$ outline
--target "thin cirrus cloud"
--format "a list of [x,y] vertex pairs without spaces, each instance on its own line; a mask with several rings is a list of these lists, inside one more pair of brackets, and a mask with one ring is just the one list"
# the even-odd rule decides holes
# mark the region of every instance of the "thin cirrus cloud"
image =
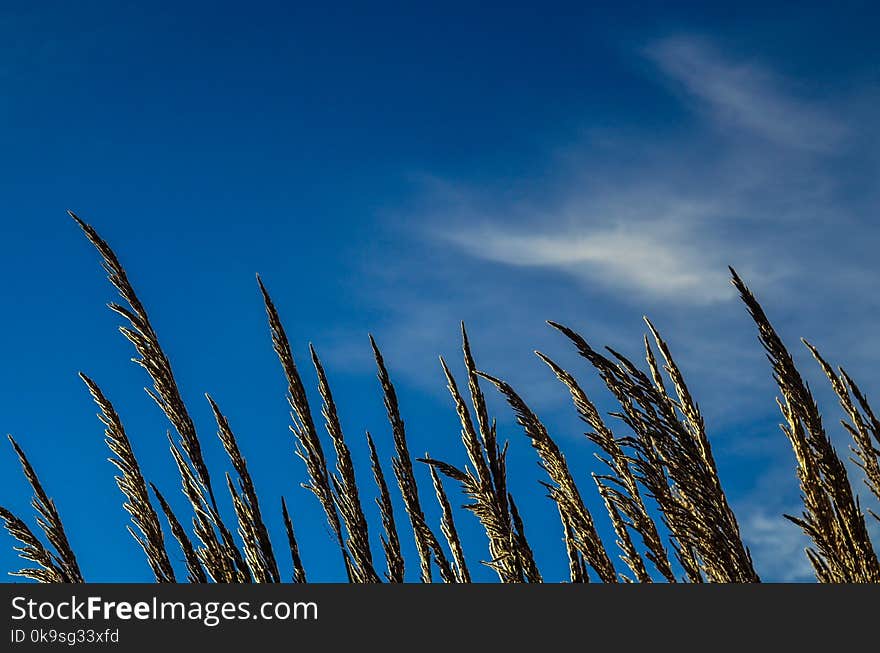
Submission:
[[753,504],[746,506],[740,513],[740,523],[743,534],[755,562],[761,570],[764,579],[779,582],[812,582],[816,577],[803,549],[811,543],[797,526],[780,518],[780,513],[797,514],[800,509],[796,504],[789,510],[769,510],[764,506]]
[[698,251],[692,249],[681,239],[673,240],[665,229],[649,229],[647,225],[632,227],[620,224],[583,235],[574,234],[563,236],[540,233],[528,234],[496,233],[489,229],[483,235],[451,236],[464,250],[492,261],[513,265],[555,268],[583,280],[598,279],[609,285],[616,285],[661,299],[676,299],[684,296],[692,303],[710,303],[730,298],[732,292],[724,274],[703,261]]
[[783,146],[805,150],[832,151],[839,146],[845,134],[845,128],[820,109],[788,96],[781,90],[789,86],[785,79],[766,68],[754,63],[727,60],[706,43],[694,38],[669,38],[654,43],[646,49],[646,54],[669,79],[679,84],[694,98],[710,110],[718,121],[741,128]]
[[[527,206],[501,206],[489,212],[472,212],[459,189],[434,235],[473,258],[512,266],[553,270],[575,279],[625,293],[635,301],[653,300],[701,306],[733,298],[726,280],[726,265],[733,264],[753,280],[771,281],[796,274],[803,258],[785,250],[795,223],[802,238],[818,233],[842,213],[833,196],[839,180],[829,160],[846,149],[847,129],[824,107],[786,91],[793,85],[767,67],[726,57],[702,39],[677,37],[658,41],[641,51],[651,64],[662,87],[681,93],[688,135],[667,143],[667,135],[599,134],[589,149],[599,154],[576,155],[555,204],[560,209],[533,211]],[[448,229],[457,220],[463,227]]]

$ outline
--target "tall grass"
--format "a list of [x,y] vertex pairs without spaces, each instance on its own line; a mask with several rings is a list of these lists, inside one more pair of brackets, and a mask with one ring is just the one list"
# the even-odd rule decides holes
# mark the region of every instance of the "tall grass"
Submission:
[[[599,352],[572,328],[550,321],[620,405],[612,422],[602,416],[573,373],[536,351],[572,400],[573,409],[587,427],[586,436],[599,449],[600,470],[589,470],[607,515],[592,515],[579,482],[586,473],[571,469],[562,448],[539,417],[509,383],[477,367],[464,324],[461,330],[465,377],[460,385],[442,357],[441,366],[460,425],[460,439],[468,465],[463,468],[427,455],[414,460],[391,373],[377,343],[370,337],[394,455],[383,461],[372,435],[366,434],[374,487],[358,485],[355,462],[340,422],[330,382],[314,347],[309,347],[327,440],[321,436],[277,307],[258,276],[271,341],[284,374],[296,452],[303,462],[306,487],[321,505],[349,582],[404,582],[407,563],[417,566],[422,582],[469,583],[475,559],[490,568],[505,583],[544,582],[508,481],[507,442],[499,443],[495,421],[489,413],[483,387],[496,390],[507,403],[533,449],[545,477],[541,480],[559,520],[560,554],[568,562],[569,582],[761,582],[718,473],[707,426],[695,399],[659,330],[647,319],[642,365],[609,348]],[[97,407],[131,524],[128,530],[143,552],[157,582],[179,582],[170,561],[183,558],[188,582],[307,582],[307,575],[286,501],[282,496],[280,516],[264,512],[275,502],[260,496],[230,423],[212,397],[207,397],[217,425],[217,434],[235,473],[225,477],[234,516],[222,515],[200,439],[150,319],[113,250],[90,225],[71,214],[100,255],[107,275],[123,302],[109,305],[127,323],[119,328],[153,383],[149,392],[178,436],[168,442],[189,507],[188,514],[177,516],[160,490],[145,478],[120,417],[97,383],[81,375]],[[794,449],[803,502],[802,514],[784,516],[802,529],[812,542],[805,552],[819,582],[880,582],[880,563],[869,536],[867,520],[844,463],[832,443],[815,400],[760,303],[733,269],[730,277],[755,325],[778,387],[783,431]],[[41,582],[80,582],[84,580],[55,505],[17,441],[9,439],[35,495],[32,504],[42,538],[12,512],[0,507],[0,516],[28,567],[12,573]],[[873,500],[880,500],[880,424],[865,395],[845,370],[832,367],[813,345],[804,341],[839,399],[854,458]],[[455,522],[474,517],[485,531],[485,551],[467,555]],[[284,573],[267,524],[280,518],[285,527],[293,573]],[[389,464],[409,527],[401,531],[386,473]],[[442,517],[432,525],[424,509],[424,484],[429,482]],[[448,497],[444,481],[456,483],[469,501],[458,514]],[[411,537],[418,559],[406,561],[400,541]],[[372,524],[363,497],[375,496],[379,520]],[[616,542],[603,541],[597,522],[607,518]],[[379,532],[384,565],[371,547],[370,528]]]

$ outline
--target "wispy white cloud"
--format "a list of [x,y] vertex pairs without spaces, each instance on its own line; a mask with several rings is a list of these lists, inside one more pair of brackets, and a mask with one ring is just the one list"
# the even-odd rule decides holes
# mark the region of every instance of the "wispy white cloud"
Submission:
[[767,67],[723,56],[703,40],[679,37],[660,40],[645,49],[662,81],[677,83],[706,111],[697,112],[687,136],[668,141],[663,133],[651,136],[592,132],[588,143],[567,149],[551,202],[499,201],[490,209],[477,209],[466,188],[445,186],[446,196],[437,201],[427,220],[431,237],[454,245],[472,257],[509,266],[543,268],[626,295],[639,302],[655,300],[700,306],[733,298],[725,277],[728,263],[749,274],[750,280],[768,282],[786,277],[803,265],[797,242],[834,228],[849,217],[834,196],[841,181],[826,159],[841,154],[847,129],[830,111],[785,90],[793,85]]
[[471,254],[510,265],[554,268],[586,281],[597,279],[609,286],[661,299],[684,300],[694,303],[710,303],[732,297],[732,290],[721,267],[709,265],[701,251],[689,247],[673,225],[652,224],[628,225],[621,223],[586,234],[578,231],[555,233],[497,233],[489,229],[483,233],[453,234],[450,239]]
[[845,127],[815,104],[799,99],[787,93],[788,81],[765,67],[752,62],[728,59],[722,56],[705,40],[685,37],[675,37],[658,41],[647,48],[648,55],[670,79],[680,83],[689,94],[704,103],[713,113],[713,117],[727,126],[740,127],[781,145],[807,150],[828,151],[836,148],[845,134]]
[[[765,507],[753,506],[745,510],[740,510],[739,521],[744,540],[749,548],[756,566],[760,571],[764,580],[776,582],[809,582],[815,580],[815,575],[804,549],[811,543],[797,526],[784,518],[781,512],[771,512]],[[794,505],[788,514],[798,514],[801,509]]]

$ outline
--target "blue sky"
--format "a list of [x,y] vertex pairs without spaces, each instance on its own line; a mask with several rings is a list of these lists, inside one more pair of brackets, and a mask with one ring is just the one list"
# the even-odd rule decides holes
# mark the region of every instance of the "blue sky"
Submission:
[[[147,382],[104,304],[114,297],[91,248],[64,212],[70,207],[94,225],[118,252],[152,317],[215,468],[226,466],[203,393],[210,392],[230,418],[264,499],[279,550],[284,542],[276,502],[283,493],[291,506],[307,569],[316,581],[342,578],[318,504],[299,484],[306,474],[292,450],[282,376],[274,357],[254,276],[259,271],[277,302],[308,383],[307,344],[313,342],[325,363],[364,484],[370,483],[362,433],[369,428],[386,458],[392,449],[366,335],[375,334],[397,384],[413,450],[463,464],[464,454],[436,355],[458,361],[458,321],[467,321],[479,365],[514,384],[549,425],[590,494],[592,453],[566,395],[531,351],[539,348],[574,370],[603,408],[612,409],[595,378],[542,321],[553,318],[577,328],[590,340],[638,356],[645,312],[667,337],[706,414],[721,474],[762,577],[783,580],[809,578],[801,535],[779,515],[800,510],[793,456],[777,426],[774,385],[751,325],[726,280],[726,265],[734,264],[755,290],[803,365],[833,427],[838,415],[818,372],[795,343],[805,335],[877,396],[876,277],[880,68],[876,54],[876,10],[863,3],[716,6],[534,3],[343,4],[316,8],[284,3],[5,3],[0,11],[0,195],[2,199],[0,429],[16,435],[57,503],[88,580],[150,580],[149,568],[124,528],[126,521],[94,408],[75,372],[83,370],[99,383],[120,412],[147,476],[184,508],[165,438],[167,423],[142,391]],[[547,578],[563,579],[567,574],[556,514],[543,496],[532,450],[498,401],[492,403],[510,445],[512,483]],[[0,459],[0,502],[27,515],[29,493],[10,448]],[[463,512],[458,521],[471,558],[486,557],[485,544],[476,521]],[[10,540],[0,547],[0,568],[18,568]]]

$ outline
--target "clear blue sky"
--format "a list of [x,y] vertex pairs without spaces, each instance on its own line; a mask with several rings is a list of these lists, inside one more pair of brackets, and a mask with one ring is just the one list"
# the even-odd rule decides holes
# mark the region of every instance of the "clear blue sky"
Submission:
[[[260,1],[247,3],[5,2],[0,10],[0,188],[3,234],[0,261],[0,429],[16,435],[58,505],[88,580],[151,580],[149,568],[125,529],[126,519],[93,405],[75,372],[83,370],[99,383],[120,412],[144,469],[185,514],[165,437],[168,425],[143,392],[147,382],[104,304],[114,297],[94,253],[64,211],[74,209],[114,245],[153,319],[217,473],[226,465],[203,394],[210,391],[229,418],[252,469],[282,559],[286,559],[277,498],[288,497],[309,575],[316,580],[339,580],[343,574],[315,498],[298,487],[306,472],[292,451],[283,380],[274,357],[254,277],[259,271],[273,294],[310,387],[307,346],[312,341],[325,361],[374,519],[363,432],[370,429],[386,459],[392,448],[366,336],[375,333],[398,385],[413,451],[464,463],[455,417],[436,357],[458,360],[457,321],[467,320],[479,365],[518,387],[561,442],[598,515],[604,515],[591,487],[592,453],[563,391],[531,351],[540,348],[575,370],[603,408],[612,409],[595,379],[542,322],[550,318],[569,323],[591,340],[638,356],[643,313],[651,314],[672,345],[706,413],[722,476],[763,577],[792,580],[809,575],[798,530],[779,515],[799,511],[794,461],[777,423],[774,388],[751,326],[725,281],[726,264],[735,264],[751,283],[793,347],[802,334],[851,370],[869,392],[880,392],[876,375],[878,135],[877,11],[868,3],[685,5],[554,3],[346,3],[318,8]],[[512,481],[546,577],[561,580],[567,574],[556,513],[543,495],[533,453],[501,403],[492,403],[510,447]],[[0,502],[29,519],[29,493],[10,448],[0,458]],[[471,560],[486,558],[485,541],[473,517],[461,512],[458,522]],[[10,538],[1,538],[0,570],[18,569]],[[821,398],[828,399],[818,375],[797,349]]]

